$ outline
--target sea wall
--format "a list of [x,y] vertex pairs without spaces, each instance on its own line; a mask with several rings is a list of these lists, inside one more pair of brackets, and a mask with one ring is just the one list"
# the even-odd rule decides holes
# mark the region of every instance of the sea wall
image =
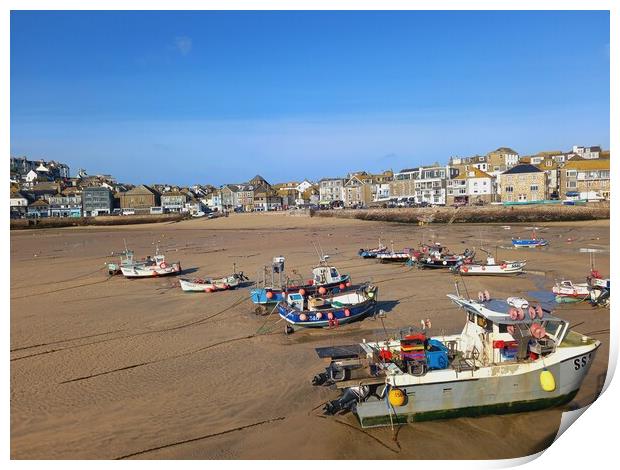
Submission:
[[53,217],[38,219],[12,219],[10,222],[10,230],[16,230],[54,228],[77,226],[104,226],[121,225],[144,224],[162,222],[176,222],[188,217],[180,214],[164,214],[162,215],[144,215],[122,216],[106,216],[70,218],[72,217],[59,218]]
[[499,205],[476,207],[443,207],[371,209],[354,210],[350,209],[330,210],[319,210],[311,212],[313,217],[329,217],[350,218],[364,220],[406,223],[502,223],[535,222],[570,221],[606,219],[610,219],[610,207],[608,202],[599,202],[579,206],[545,205],[507,206]]

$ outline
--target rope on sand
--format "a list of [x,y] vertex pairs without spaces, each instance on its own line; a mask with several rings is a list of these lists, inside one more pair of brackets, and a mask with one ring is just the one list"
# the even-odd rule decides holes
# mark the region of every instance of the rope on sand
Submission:
[[147,453],[167,448],[198,441],[231,433],[234,432],[278,421],[284,420],[287,417],[281,416],[250,424],[230,429],[216,433],[201,436],[176,442],[146,449],[114,458],[118,460],[126,459]]

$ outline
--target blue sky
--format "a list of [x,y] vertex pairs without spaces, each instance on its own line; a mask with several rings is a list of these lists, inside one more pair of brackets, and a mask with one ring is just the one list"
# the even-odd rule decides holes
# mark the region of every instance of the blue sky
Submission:
[[90,173],[111,173],[121,181],[137,183],[169,182],[178,184],[242,182],[259,173],[271,182],[342,175],[355,170],[378,171],[446,161],[450,156],[483,153],[507,145],[524,154],[553,149],[569,149],[573,144],[609,146],[609,12],[94,12],[19,12],[11,13],[11,154],[68,162],[74,175],[79,167]]

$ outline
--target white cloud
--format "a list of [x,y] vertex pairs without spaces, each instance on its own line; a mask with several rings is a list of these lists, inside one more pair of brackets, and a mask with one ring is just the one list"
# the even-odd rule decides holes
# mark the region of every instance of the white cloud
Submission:
[[180,36],[175,38],[175,46],[180,53],[185,56],[189,54],[192,48],[192,40],[190,37],[184,36]]

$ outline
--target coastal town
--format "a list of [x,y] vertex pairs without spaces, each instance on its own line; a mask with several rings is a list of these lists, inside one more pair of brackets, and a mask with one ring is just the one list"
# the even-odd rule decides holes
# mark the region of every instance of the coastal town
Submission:
[[510,148],[502,147],[482,155],[449,158],[447,163],[378,172],[355,171],[343,176],[327,176],[315,182],[308,180],[273,183],[258,175],[246,182],[225,184],[218,187],[208,184],[197,184],[187,187],[160,183],[136,185],[118,182],[114,176],[105,174],[90,175],[82,168],[72,177],[68,164],[24,157],[11,157],[10,172],[10,213],[12,219],[28,219],[178,213],[199,217],[212,213],[280,211],[295,208],[329,209],[342,208],[451,206],[501,204],[507,205],[558,202],[569,204],[610,200],[610,152],[598,146],[574,146],[568,151],[544,151],[525,156]]

